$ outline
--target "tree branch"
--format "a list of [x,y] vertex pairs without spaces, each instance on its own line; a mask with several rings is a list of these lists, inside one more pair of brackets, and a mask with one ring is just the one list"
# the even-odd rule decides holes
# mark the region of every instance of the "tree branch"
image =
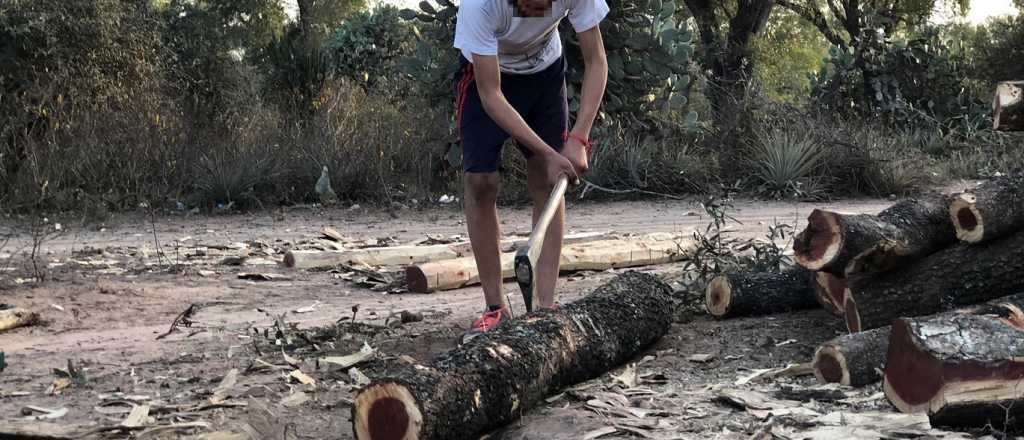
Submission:
[[828,41],[837,46],[844,48],[848,46],[848,42],[844,40],[830,28],[826,19],[816,5],[798,3],[801,0],[776,0],[777,4],[795,13],[816,27]]

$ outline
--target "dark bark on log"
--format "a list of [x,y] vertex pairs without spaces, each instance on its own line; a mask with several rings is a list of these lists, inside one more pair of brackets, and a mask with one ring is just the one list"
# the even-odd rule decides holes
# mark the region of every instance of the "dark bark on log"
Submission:
[[980,185],[975,189],[960,195],[953,200],[949,208],[949,213],[959,239],[971,243],[983,242],[1002,237],[1024,229],[1024,172],[1018,172],[991,180]]
[[877,277],[851,280],[850,293],[844,304],[847,326],[851,333],[889,325],[895,318],[923,316],[983,302],[1024,291],[1024,232],[1020,232],[1001,240],[972,245],[961,244],[928,256],[903,270],[881,274]]
[[808,218],[808,226],[795,238],[794,249],[796,262],[806,268],[830,273],[843,277],[862,274],[889,271],[906,265],[947,246],[956,240],[948,214],[949,196],[938,194],[930,194],[919,198],[905,199],[882,211],[878,215],[862,214],[843,214],[815,209]]
[[843,305],[844,293],[847,287],[846,279],[824,272],[815,272],[815,298],[824,309],[837,316],[844,316]]
[[738,317],[759,316],[813,308],[817,305],[814,276],[813,272],[800,268],[795,268],[781,273],[733,273],[720,275],[714,278],[706,288],[705,303],[707,310],[712,316],[722,319]]
[[816,351],[813,363],[814,373],[817,379],[823,383],[839,383],[847,386],[860,387],[878,382],[882,379],[881,370],[884,366],[890,331],[889,326],[868,331],[841,336],[823,344]]
[[999,83],[994,94],[992,106],[993,114],[993,130],[1008,131],[1024,131],[1024,81],[1012,81]]
[[[990,424],[1000,428],[1006,420],[1007,408],[1024,407],[1024,388],[1020,385],[1024,375],[1024,295],[1016,295],[976,309],[972,314],[953,313],[924,318],[905,318],[894,321],[887,358],[884,389],[889,400],[903,412],[927,412],[935,426],[978,427]],[[1010,428],[1024,428],[1024,418],[1009,420]]]
[[519,318],[440,356],[426,365],[390,365],[387,370],[375,375],[375,380],[357,393],[352,411],[353,428],[358,439],[469,439],[511,421],[557,390],[601,375],[635,356],[663,336],[669,329],[676,304],[671,288],[654,276],[629,271],[600,287],[587,297],[556,310],[539,310]]

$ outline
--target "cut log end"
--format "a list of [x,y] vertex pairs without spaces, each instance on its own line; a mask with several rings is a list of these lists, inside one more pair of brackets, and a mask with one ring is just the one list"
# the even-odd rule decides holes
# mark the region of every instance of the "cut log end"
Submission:
[[411,292],[422,293],[430,293],[430,288],[429,283],[426,275],[420,266],[416,265],[411,265],[406,267],[406,279],[408,288]]
[[712,316],[719,317],[726,315],[729,308],[731,297],[731,286],[727,276],[721,275],[711,280],[706,289],[705,304],[708,311]]
[[855,333],[859,332],[863,329],[857,305],[851,290],[848,287],[844,292],[843,307],[845,320],[849,333]]
[[942,388],[942,366],[940,362],[915,348],[912,334],[908,322],[902,318],[893,323],[891,333],[883,384],[884,392],[894,406],[903,413],[916,413],[928,411],[932,399],[940,393]]
[[809,215],[807,228],[797,236],[794,242],[794,256],[797,263],[808,269],[817,270],[823,267],[834,259],[841,249],[843,240],[837,216],[833,213],[817,209]]
[[414,440],[419,438],[419,433],[423,420],[422,414],[414,398],[406,387],[395,383],[377,383],[361,391],[355,399],[355,423],[356,437],[361,440]]
[[966,242],[973,243],[981,241],[984,235],[984,225],[982,215],[975,206],[976,200],[975,196],[971,194],[962,194],[955,199],[950,205],[950,213],[956,232],[958,239]]
[[850,386],[850,375],[845,357],[841,351],[830,345],[824,345],[816,351],[812,365],[814,370],[815,377],[822,383],[838,383],[845,386]]

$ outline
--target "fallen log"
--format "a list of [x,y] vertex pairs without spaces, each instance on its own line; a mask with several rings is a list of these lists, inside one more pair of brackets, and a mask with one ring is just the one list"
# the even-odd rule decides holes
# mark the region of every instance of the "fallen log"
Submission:
[[[364,264],[370,266],[397,266],[453,259],[472,255],[472,249],[469,241],[456,243],[422,246],[411,245],[343,250],[290,250],[285,253],[282,263],[285,267],[303,269],[332,267],[342,264]],[[609,234],[602,232],[591,232],[567,235],[564,239],[565,244],[582,243],[607,238]],[[519,238],[502,240],[500,245],[504,251],[513,252],[518,248],[525,245],[528,238]]]
[[1018,295],[999,304],[989,305],[985,313],[969,314],[947,314],[924,318],[901,318],[893,323],[883,387],[887,397],[901,412],[927,412],[934,426],[981,427],[989,424],[998,428],[1024,428],[1024,349],[1024,295]]
[[37,313],[18,307],[12,307],[14,308],[0,309],[0,332],[2,332],[16,328],[34,324],[39,318]]
[[867,331],[844,335],[824,343],[816,350],[813,361],[814,375],[822,383],[838,383],[845,386],[860,387],[878,382],[882,379],[881,370],[884,366],[889,336],[889,327],[883,327]]
[[849,293],[843,302],[847,328],[851,333],[889,325],[894,318],[922,316],[980,303],[1024,290],[1024,278],[1020,274],[1024,267],[1024,231],[1000,240],[970,245],[960,244],[933,254],[899,271],[883,273],[877,276],[852,280]]
[[[602,270],[662,264],[682,260],[692,253],[694,246],[691,238],[663,233],[656,233],[637,238],[593,241],[563,246],[560,262],[560,272],[570,272],[584,270]],[[406,281],[411,291],[421,293],[461,288],[479,283],[479,275],[474,257],[463,258],[413,265],[406,267]],[[502,279],[510,279],[514,277],[514,253],[503,253],[500,257]]]
[[[861,332],[848,334],[834,339],[821,345],[816,352],[813,363],[816,377],[823,383],[839,383],[843,385],[858,387],[874,383],[882,379],[882,370],[884,366],[889,343],[890,327],[886,326]],[[1001,298],[985,303],[955,310],[945,314],[960,314],[983,315],[1000,310],[1004,303],[1024,302],[1024,293]]]
[[817,209],[808,216],[808,225],[794,240],[794,260],[807,269],[821,271],[844,277],[856,274],[882,272],[901,267],[947,246],[956,240],[948,214],[949,196],[937,194],[930,194],[919,198],[905,199],[882,211],[878,215],[862,214],[845,214]]
[[846,279],[826,272],[816,272],[814,276],[814,281],[815,297],[818,302],[824,309],[837,316],[843,316],[843,311],[842,307],[844,295],[847,288],[847,283]]
[[1024,131],[1024,95],[1024,81],[1009,81],[998,83],[994,94],[992,106],[993,116],[993,129],[1003,131]]
[[1002,237],[1024,229],[1024,171],[988,181],[971,190],[957,196],[950,205],[949,213],[958,238],[963,241],[971,243],[983,242]]
[[711,280],[705,290],[705,305],[710,315],[720,319],[751,316],[760,316],[797,310],[809,309],[818,306],[813,279],[815,274],[805,269],[797,267],[780,273],[764,272],[760,273],[748,272],[721,274]]
[[654,276],[635,272],[627,272],[615,278],[586,297],[555,310],[538,310],[501,326],[480,337],[441,355],[426,365],[388,363],[382,372],[373,372],[374,381],[357,392],[352,409],[353,432],[361,440],[400,439],[469,439],[507,423],[539,403],[548,395],[568,386],[597,377],[635,356],[663,336],[671,325],[675,302],[671,288]]

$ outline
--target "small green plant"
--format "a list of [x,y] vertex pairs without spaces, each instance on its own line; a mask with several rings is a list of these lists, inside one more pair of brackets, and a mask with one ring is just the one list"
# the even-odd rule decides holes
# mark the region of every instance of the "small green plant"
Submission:
[[742,225],[740,221],[729,215],[728,211],[733,208],[731,194],[709,196],[700,204],[711,221],[703,230],[697,230],[692,234],[697,248],[684,264],[684,271],[690,271],[697,282],[703,284],[719,274],[744,270],[759,272],[779,272],[793,264],[784,253],[791,245],[794,229],[792,225],[773,221],[764,237],[745,239],[728,235],[727,227],[730,222]]
[[759,192],[774,198],[816,198],[822,191],[820,182],[821,172],[827,149],[817,140],[807,133],[799,133],[795,130],[773,130],[758,135],[750,147],[750,163],[753,173],[759,184]]

